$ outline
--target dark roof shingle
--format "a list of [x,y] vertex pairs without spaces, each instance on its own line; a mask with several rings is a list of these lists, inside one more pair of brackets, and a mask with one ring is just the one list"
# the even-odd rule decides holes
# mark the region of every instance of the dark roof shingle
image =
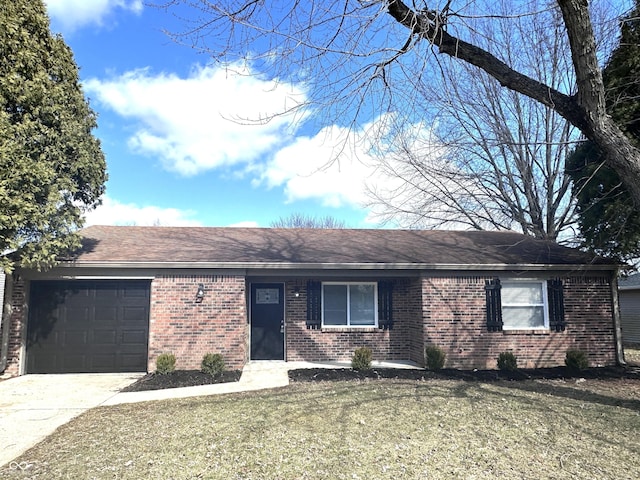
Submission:
[[281,229],[259,228],[93,226],[82,230],[84,248],[73,260],[78,263],[179,263],[298,264],[413,264],[436,265],[564,265],[615,264],[577,250],[561,246],[553,242],[537,240],[514,232],[360,229]]

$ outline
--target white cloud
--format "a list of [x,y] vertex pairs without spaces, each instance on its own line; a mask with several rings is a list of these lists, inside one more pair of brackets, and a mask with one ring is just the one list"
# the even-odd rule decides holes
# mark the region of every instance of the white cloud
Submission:
[[132,71],[110,80],[90,79],[84,83],[85,90],[96,98],[99,103],[115,111],[118,115],[134,120],[136,131],[129,139],[129,146],[136,151],[160,159],[166,169],[185,175],[193,175],[209,169],[240,164],[249,165],[266,153],[282,145],[286,139],[292,124],[301,119],[292,113],[275,115],[298,105],[306,99],[302,87],[259,77],[246,66],[234,65],[233,68],[211,67],[197,68],[185,79],[173,74],[153,74],[147,69]]
[[163,208],[155,206],[140,206],[132,203],[126,204],[120,202],[105,195],[102,205],[91,211],[86,214],[86,226],[93,225],[126,225],[149,226],[199,226],[200,222],[190,219],[196,212],[187,210],[183,210],[172,208]]
[[255,221],[245,221],[236,223],[227,226],[230,226],[228,227],[245,228],[255,228],[259,227],[259,223]]
[[61,26],[64,31],[72,31],[78,28],[88,25],[102,25],[106,17],[118,8],[136,14],[141,14],[143,7],[143,0],[45,0],[48,12],[52,20]]
[[299,137],[292,143],[276,153],[257,183],[266,184],[269,188],[284,186],[288,202],[312,199],[318,200],[325,206],[338,208],[344,206],[361,207],[367,204],[366,183],[378,181],[376,163],[369,153],[375,140],[374,130],[382,127],[379,121],[366,125],[357,131],[335,125],[323,128],[318,134],[312,137]]

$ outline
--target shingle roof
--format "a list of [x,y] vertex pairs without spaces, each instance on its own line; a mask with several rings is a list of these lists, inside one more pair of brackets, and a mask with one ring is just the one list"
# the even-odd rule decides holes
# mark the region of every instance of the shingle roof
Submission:
[[180,227],[93,226],[80,231],[84,238],[84,249],[73,259],[78,264],[182,264],[244,264],[277,266],[287,265],[291,268],[307,265],[359,265],[376,264],[409,266],[414,265],[557,265],[561,266],[582,265],[613,265],[613,263],[552,242],[536,240],[514,232],[393,230],[381,229],[278,229],[256,228]]

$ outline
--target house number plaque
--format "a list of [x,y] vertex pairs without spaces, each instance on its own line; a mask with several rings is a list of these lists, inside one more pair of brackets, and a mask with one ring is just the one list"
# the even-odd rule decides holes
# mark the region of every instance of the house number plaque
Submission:
[[279,304],[279,289],[275,288],[257,288],[256,291],[256,304]]

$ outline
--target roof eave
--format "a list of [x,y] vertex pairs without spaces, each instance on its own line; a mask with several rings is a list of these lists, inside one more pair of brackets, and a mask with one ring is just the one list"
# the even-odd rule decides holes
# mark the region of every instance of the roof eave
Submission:
[[245,270],[257,269],[278,270],[412,270],[476,271],[480,270],[499,271],[519,270],[534,271],[559,270],[584,271],[614,271],[618,269],[618,265],[612,264],[440,264],[418,263],[313,263],[278,262],[163,262],[143,261],[139,262],[123,261],[78,261],[74,262],[62,262],[57,266],[65,268],[98,268],[121,269],[211,269],[222,270],[226,269]]

